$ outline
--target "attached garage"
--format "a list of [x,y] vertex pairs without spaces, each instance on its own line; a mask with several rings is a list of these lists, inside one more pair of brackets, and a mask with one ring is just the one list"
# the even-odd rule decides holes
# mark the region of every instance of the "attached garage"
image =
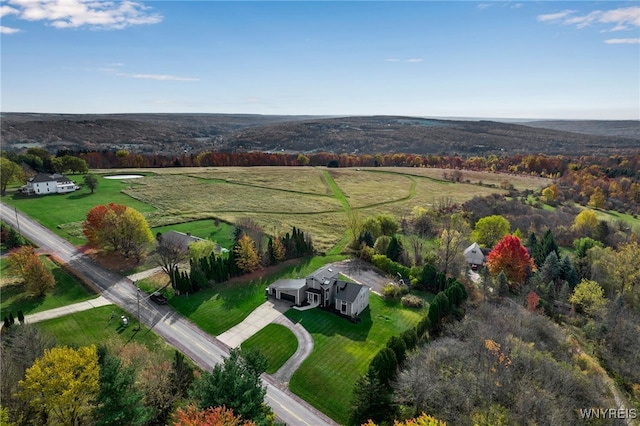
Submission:
[[305,292],[306,283],[304,279],[284,279],[282,280],[278,280],[267,287],[267,294],[276,298],[276,299],[289,301],[299,306],[306,301]]

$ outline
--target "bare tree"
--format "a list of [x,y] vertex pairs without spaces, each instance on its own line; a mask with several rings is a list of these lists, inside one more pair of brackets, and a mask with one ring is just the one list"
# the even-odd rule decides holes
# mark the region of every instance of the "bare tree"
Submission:
[[187,259],[189,251],[187,239],[183,238],[178,234],[169,233],[164,235],[160,234],[156,236],[157,243],[156,251],[158,255],[157,263],[168,276],[173,287],[175,288],[175,284],[173,274],[178,265]]
[[247,217],[243,217],[237,222],[237,226],[242,229],[243,232],[253,240],[257,254],[262,257],[266,250],[265,243],[265,232],[263,228],[256,222],[252,219]]

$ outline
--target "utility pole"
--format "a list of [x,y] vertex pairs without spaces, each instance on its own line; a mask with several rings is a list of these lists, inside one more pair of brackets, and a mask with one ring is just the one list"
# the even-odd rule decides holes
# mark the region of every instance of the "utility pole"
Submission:
[[18,208],[14,207],[14,210],[16,218],[17,230],[20,237],[22,237],[20,229],[18,213],[17,214],[17,209]]
[[137,330],[139,331],[141,329],[140,316],[140,290],[137,284],[137,282],[135,282],[136,287],[137,291],[137,304],[138,322],[138,326]]

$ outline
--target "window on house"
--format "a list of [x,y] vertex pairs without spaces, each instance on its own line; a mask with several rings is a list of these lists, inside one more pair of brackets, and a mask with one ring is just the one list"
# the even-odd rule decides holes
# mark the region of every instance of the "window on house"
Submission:
[[346,313],[347,308],[347,304],[344,300],[342,303],[341,310],[344,313]]

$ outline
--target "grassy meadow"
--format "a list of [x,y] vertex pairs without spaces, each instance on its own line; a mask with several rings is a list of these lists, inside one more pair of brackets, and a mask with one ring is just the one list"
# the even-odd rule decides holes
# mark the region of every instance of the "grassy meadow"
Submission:
[[[98,170],[99,186],[93,194],[86,188],[71,194],[26,197],[16,194],[5,196],[3,201],[26,213],[74,244],[81,244],[85,241],[81,231],[81,224],[89,210],[96,205],[112,202],[128,205],[144,214],[154,232],[176,229],[206,238],[214,239],[223,245],[227,239],[212,234],[213,228],[204,229],[201,221],[207,222],[216,217],[231,224],[247,216],[261,224],[267,233],[286,232],[295,226],[311,234],[319,251],[329,251],[345,236],[347,212],[358,210],[365,216],[387,213],[399,216],[409,214],[415,205],[428,207],[446,197],[460,203],[474,196],[500,192],[499,183],[506,179],[517,187],[537,189],[549,184],[546,179],[481,172],[463,172],[463,178],[473,183],[453,183],[442,180],[442,170],[415,168],[328,169],[317,167],[229,167],[214,168],[126,169],[124,173],[143,173],[145,177],[137,179],[105,179],[104,176],[118,174],[118,170]],[[495,184],[495,188],[473,184],[480,181],[486,184]]]

